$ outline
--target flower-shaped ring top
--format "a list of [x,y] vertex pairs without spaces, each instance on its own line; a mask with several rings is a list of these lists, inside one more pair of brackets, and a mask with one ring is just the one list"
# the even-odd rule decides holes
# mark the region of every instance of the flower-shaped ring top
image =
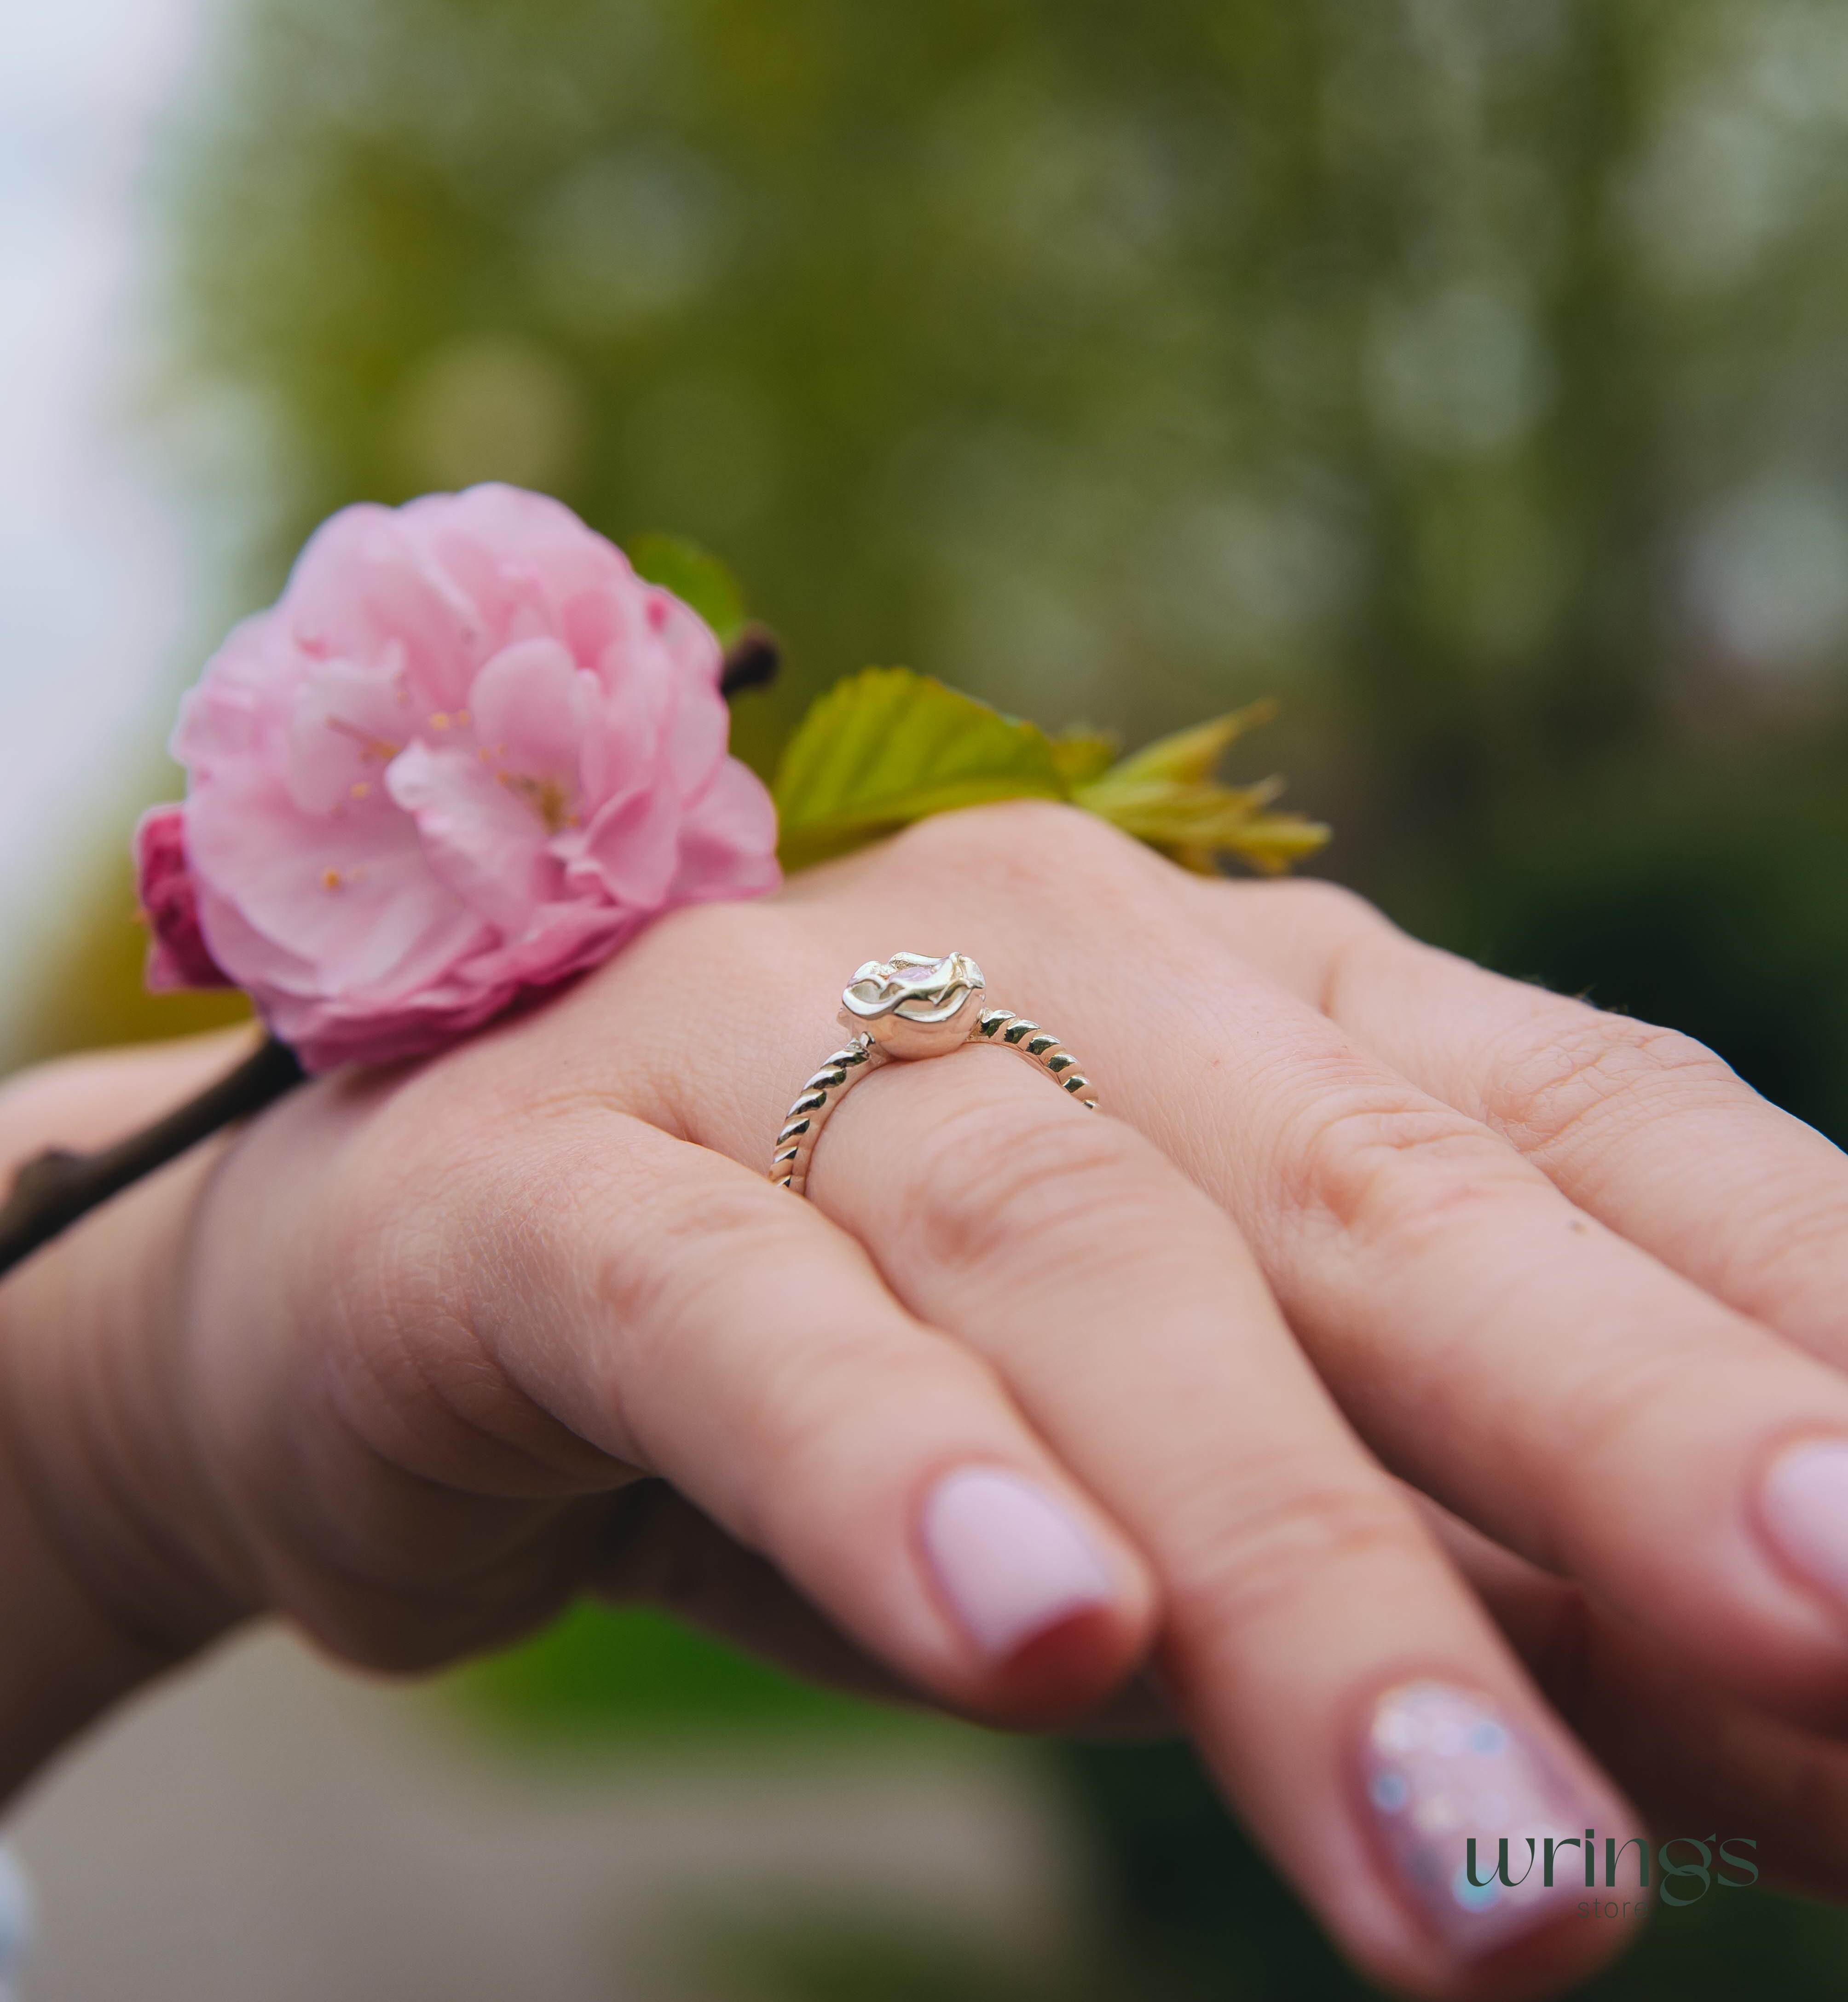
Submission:
[[985,978],[975,961],[958,952],[940,957],[898,952],[885,961],[869,961],[859,968],[843,992],[840,1020],[853,1037],[809,1079],[792,1107],[776,1141],[769,1177],[775,1184],[804,1194],[809,1163],[822,1126],[839,1098],[861,1077],[887,1062],[943,1055],[968,1042],[987,1041],[1013,1049],[1043,1069],[1087,1109],[1096,1109],[1097,1097],[1073,1057],[1052,1034],[1006,1008],[984,1008]]
[[892,1057],[916,1058],[942,1054],[971,1038],[985,984],[981,970],[973,960],[958,952],[939,958],[899,952],[886,962],[870,961],[860,967],[843,993],[839,1020],[851,1034],[862,1034]]

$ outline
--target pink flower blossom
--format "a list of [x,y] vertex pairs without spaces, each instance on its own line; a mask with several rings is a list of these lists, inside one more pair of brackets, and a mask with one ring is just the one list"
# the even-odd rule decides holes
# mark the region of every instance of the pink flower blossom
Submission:
[[134,846],[141,902],[152,936],[146,967],[147,986],[157,992],[180,989],[225,987],[233,984],[212,959],[199,927],[195,886],[187,862],[183,835],[183,807],[172,804],[154,808],[145,815],[136,831]]
[[172,748],[190,777],[185,806],[156,808],[137,835],[142,902],[154,934],[148,978],[157,987],[228,980],[250,992],[269,1027],[312,1070],[421,1055],[610,955],[657,915],[688,903],[761,895],[777,885],[775,811],[762,784],[727,752],[728,723],[715,637],[679,599],[637,578],[619,551],[554,500],[490,484],[389,508],[354,505],[330,518],[305,547],[277,605],[237,626],[185,700]]

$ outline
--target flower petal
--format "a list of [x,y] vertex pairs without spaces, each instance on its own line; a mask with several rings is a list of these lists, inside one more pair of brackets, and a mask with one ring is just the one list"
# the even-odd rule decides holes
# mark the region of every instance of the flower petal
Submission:
[[347,658],[364,665],[375,665],[393,642],[399,645],[416,695],[424,707],[445,712],[462,706],[473,673],[492,648],[492,638],[480,610],[435,561],[403,514],[368,503],[343,509],[318,529],[298,557],[281,603],[294,644],[311,657]]
[[741,761],[727,757],[720,765],[709,788],[683,820],[680,835],[678,863],[666,899],[670,905],[764,895],[777,889],[783,878],[776,856],[777,822],[775,805],[766,788]]
[[470,689],[469,704],[476,737],[495,765],[525,777],[567,782],[574,796],[578,789],[580,762],[597,693],[594,680],[578,669],[569,650],[556,639],[543,637],[523,640],[500,650],[483,667]]
[[141,820],[134,835],[139,901],[152,935],[145,978],[151,991],[160,992],[186,988],[219,988],[233,984],[213,957],[200,929],[197,888],[187,859],[183,832],[184,809],[176,804],[152,808]]
[[524,933],[537,906],[558,891],[561,871],[548,850],[548,831],[542,818],[504,779],[466,750],[435,752],[420,743],[409,747],[391,766],[385,779],[392,798],[410,818],[434,877],[507,940]]
[[[302,814],[280,784],[261,780],[245,787],[220,787],[195,793],[187,808],[187,847],[196,874],[256,932],[295,961],[308,961],[327,991],[390,996],[425,982],[438,969],[483,943],[483,921],[431,873],[412,822],[401,814],[356,821]],[[256,989],[268,976],[221,936],[207,905],[202,909],[203,929],[214,957],[240,984]]]
[[383,783],[385,769],[413,734],[417,718],[403,672],[403,650],[394,644],[383,650],[379,668],[365,668],[342,659],[319,665],[303,682],[297,694],[288,735],[288,781],[291,797],[305,813],[320,814],[365,809],[390,811]]
[[577,895],[595,895],[599,890],[619,907],[651,913],[661,907],[678,866],[681,809],[671,790],[659,786],[637,789],[603,808],[579,840],[558,843],[559,852],[566,856],[565,882]]

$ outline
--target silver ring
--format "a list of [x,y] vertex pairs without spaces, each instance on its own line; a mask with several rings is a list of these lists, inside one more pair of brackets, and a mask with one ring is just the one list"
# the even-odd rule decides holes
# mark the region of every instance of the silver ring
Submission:
[[1097,1099],[1077,1063],[1051,1032],[1005,1008],[984,1009],[985,978],[975,961],[960,952],[939,957],[898,952],[885,962],[870,961],[859,968],[843,992],[839,1020],[853,1037],[811,1077],[794,1102],[776,1139],[769,1177],[776,1185],[804,1195],[811,1156],[825,1123],[836,1105],[857,1081],[887,1062],[940,1056],[971,1042],[988,1041],[1010,1048],[1041,1068],[1080,1104],[1095,1111]]

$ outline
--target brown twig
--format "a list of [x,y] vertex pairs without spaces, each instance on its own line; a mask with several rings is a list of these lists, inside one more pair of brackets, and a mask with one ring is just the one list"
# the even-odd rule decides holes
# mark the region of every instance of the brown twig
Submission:
[[170,1113],[120,1142],[86,1156],[56,1148],[38,1155],[19,1170],[9,1196],[0,1209],[0,1274],[4,1274],[92,1209],[223,1127],[259,1111],[302,1082],[305,1073],[291,1049],[272,1038],[236,1068]]

